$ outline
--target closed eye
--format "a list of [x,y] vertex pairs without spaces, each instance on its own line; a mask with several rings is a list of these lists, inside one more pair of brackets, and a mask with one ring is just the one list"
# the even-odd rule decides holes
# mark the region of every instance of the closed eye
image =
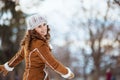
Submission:
[[46,26],[48,24],[44,23],[43,26]]
[[37,27],[40,28],[42,26],[40,25]]

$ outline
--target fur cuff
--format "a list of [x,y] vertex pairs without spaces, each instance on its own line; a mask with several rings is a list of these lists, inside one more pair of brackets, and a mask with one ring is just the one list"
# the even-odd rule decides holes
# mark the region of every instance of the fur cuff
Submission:
[[13,68],[9,67],[8,63],[7,61],[4,65],[5,69],[8,71],[13,71],[14,67]]
[[68,73],[64,75],[60,75],[64,78],[69,78],[72,73],[72,71],[67,67],[66,67],[68,71]]

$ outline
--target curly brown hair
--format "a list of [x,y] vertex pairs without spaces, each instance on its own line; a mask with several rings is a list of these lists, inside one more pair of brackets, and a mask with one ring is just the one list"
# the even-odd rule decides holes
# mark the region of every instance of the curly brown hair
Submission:
[[44,41],[45,42],[49,42],[50,38],[50,32],[49,34],[50,29],[48,25],[47,28],[47,35],[45,35],[45,38],[42,37],[38,34],[40,33],[37,33],[35,29],[31,30],[28,30],[25,35],[22,41],[21,42],[21,46],[26,46],[27,48],[27,50],[31,51],[31,43],[34,39],[35,40],[39,39]]

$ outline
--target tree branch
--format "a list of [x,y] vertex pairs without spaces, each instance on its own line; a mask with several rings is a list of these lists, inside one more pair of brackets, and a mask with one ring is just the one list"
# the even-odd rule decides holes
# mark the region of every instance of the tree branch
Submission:
[[120,6],[120,1],[118,0],[114,0],[114,2]]

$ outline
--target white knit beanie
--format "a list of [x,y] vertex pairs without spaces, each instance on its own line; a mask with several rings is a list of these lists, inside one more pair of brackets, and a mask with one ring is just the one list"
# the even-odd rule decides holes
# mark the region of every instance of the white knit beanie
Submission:
[[29,16],[26,20],[27,26],[27,30],[32,30],[36,27],[37,27],[43,23],[47,23],[47,19],[46,21],[45,16],[41,16],[40,14],[35,14],[31,16]]

